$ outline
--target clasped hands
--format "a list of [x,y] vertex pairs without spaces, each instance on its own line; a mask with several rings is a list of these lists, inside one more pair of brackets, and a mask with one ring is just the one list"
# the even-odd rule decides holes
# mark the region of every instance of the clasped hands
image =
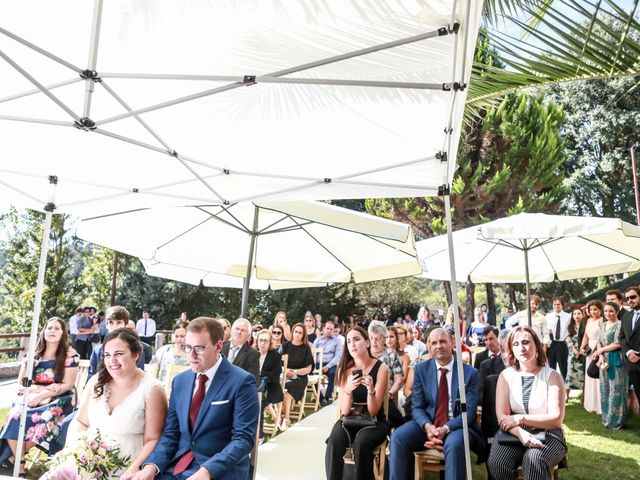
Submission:
[[431,424],[427,424],[425,428],[428,438],[424,445],[427,449],[435,449],[443,452],[444,446],[444,439],[447,433],[446,429],[443,427],[436,427]]
[[[528,431],[524,429],[518,429],[518,431],[513,434],[519,438],[523,446],[533,448],[543,448],[544,444],[537,439]],[[507,432],[518,426],[524,426],[523,419],[524,421],[524,415],[520,414],[507,416],[500,421],[500,429]]]

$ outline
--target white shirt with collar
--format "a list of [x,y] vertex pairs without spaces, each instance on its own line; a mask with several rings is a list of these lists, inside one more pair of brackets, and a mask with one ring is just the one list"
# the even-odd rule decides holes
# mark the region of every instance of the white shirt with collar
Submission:
[[[205,394],[209,388],[212,383],[212,381],[220,366],[222,357],[219,354],[218,359],[214,365],[209,369],[201,373],[207,374],[208,379],[205,383]],[[196,392],[199,385],[199,374],[196,374],[194,385],[192,393],[192,396],[194,396]]]
[[454,363],[454,358],[446,365],[441,365],[435,360],[436,372],[436,385],[440,386],[439,385],[441,373],[439,368],[443,368],[447,369],[446,377],[449,395],[448,412],[448,419],[451,419],[453,417],[451,388],[452,386],[452,375]]
[[[553,341],[565,341],[568,335],[568,326],[570,322],[571,318],[570,314],[562,310],[563,311],[558,312],[552,311],[545,316],[548,332]],[[554,338],[558,319],[559,315],[561,324],[560,331],[560,338],[558,339]]]

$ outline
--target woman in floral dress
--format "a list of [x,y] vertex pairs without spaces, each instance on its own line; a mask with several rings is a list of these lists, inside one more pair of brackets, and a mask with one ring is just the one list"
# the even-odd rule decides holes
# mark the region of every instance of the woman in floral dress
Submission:
[[159,365],[158,372],[158,379],[162,385],[166,387],[169,372],[172,365],[189,366],[188,355],[182,350],[186,337],[186,328],[189,322],[180,321],[174,326],[173,337],[173,344],[168,344],[158,349],[154,357],[154,361]]
[[583,390],[584,386],[585,372],[584,368],[585,362],[585,357],[581,354],[580,350],[585,330],[584,314],[580,308],[575,308],[572,313],[572,317],[569,324],[568,329],[569,334],[566,339],[569,352],[569,366],[567,384],[570,389]]
[[[60,425],[64,419],[74,409],[74,385],[78,371],[79,357],[75,350],[69,346],[65,322],[56,316],[48,320],[37,341],[32,379],[33,383],[29,390],[29,397],[24,399],[22,386],[19,391],[18,399],[6,417],[0,436],[2,443],[0,472],[12,471],[19,430],[20,418],[23,401],[29,407],[27,412],[23,454],[35,446],[48,453],[51,444],[59,440]],[[26,368],[26,358],[21,367],[19,378],[24,376]]]
[[627,414],[627,394],[628,376],[623,363],[619,340],[621,322],[618,318],[620,308],[616,302],[607,302],[604,307],[604,315],[606,320],[599,334],[597,348],[593,354],[593,360],[600,360],[601,364],[606,362],[607,368],[600,368],[600,387],[602,418],[602,422],[605,427],[612,429],[619,429],[623,427]]

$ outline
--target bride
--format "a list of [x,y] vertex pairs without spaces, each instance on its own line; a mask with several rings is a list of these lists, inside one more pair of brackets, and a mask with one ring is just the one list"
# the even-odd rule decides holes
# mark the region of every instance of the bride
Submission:
[[[167,399],[161,384],[156,380],[146,376],[144,372],[136,367],[136,361],[143,351],[137,334],[125,328],[112,331],[105,339],[103,345],[103,361],[100,363],[98,373],[91,378],[84,389],[78,413],[69,428],[67,447],[57,455],[64,456],[66,448],[73,448],[80,436],[94,438],[99,431],[100,436],[118,444],[121,457],[129,456],[131,463],[126,472],[116,472],[123,480],[127,480],[139,471],[141,464],[151,453],[161,434],[167,411]],[[57,476],[55,471],[48,474],[49,480],[65,476],[61,470]]]

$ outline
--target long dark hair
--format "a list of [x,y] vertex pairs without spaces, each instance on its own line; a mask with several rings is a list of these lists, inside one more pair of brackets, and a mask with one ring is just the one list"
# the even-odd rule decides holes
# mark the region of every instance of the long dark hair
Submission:
[[62,335],[55,353],[54,376],[56,382],[61,382],[64,377],[66,359],[68,355],[69,345],[68,335],[65,322],[59,317],[50,317],[47,321],[40,333],[38,337],[35,349],[35,359],[40,359],[45,353],[47,345],[45,334],[48,325],[54,321],[59,323],[62,331]]
[[128,328],[120,328],[113,331],[106,336],[102,345],[102,356],[98,367],[97,380],[93,390],[94,398],[98,398],[103,395],[105,387],[110,381],[112,377],[108,371],[104,363],[104,349],[109,341],[118,338],[122,340],[127,344],[130,351],[134,356],[142,354],[142,346],[138,334],[134,331]]
[[[339,363],[337,371],[337,384],[341,386],[344,381],[346,381],[347,376],[346,374],[347,370],[356,364],[348,348],[347,342],[345,340],[342,354]],[[359,326],[356,326],[349,329],[345,337],[346,338],[350,332],[355,331],[360,333],[366,342],[369,342],[369,337],[367,331],[363,328]],[[371,355],[370,346],[366,349],[370,358],[375,358]]]

